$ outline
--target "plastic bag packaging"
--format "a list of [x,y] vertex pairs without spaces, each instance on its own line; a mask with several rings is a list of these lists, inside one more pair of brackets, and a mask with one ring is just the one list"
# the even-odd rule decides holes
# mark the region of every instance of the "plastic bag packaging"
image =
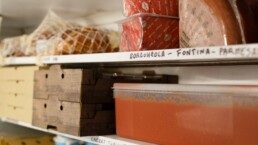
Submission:
[[179,46],[179,19],[175,18],[167,17],[158,17],[150,15],[145,14],[143,15],[139,15],[129,18],[122,23],[121,46],[120,51],[133,51],[150,50],[165,49],[178,48]]
[[95,28],[83,27],[75,27],[77,28],[68,29],[60,33],[54,37],[50,39],[47,47],[48,47],[47,55],[53,55],[72,54],[76,54],[97,53],[110,52],[112,51],[111,46],[108,35],[105,32]]
[[178,17],[178,0],[123,0],[123,5],[124,15],[127,16],[131,16],[135,14],[142,13],[149,13],[153,14],[170,16],[174,16]]
[[22,36],[7,38],[2,40],[1,43],[1,56],[4,57],[8,57],[17,56],[15,57],[25,56],[26,50],[29,46],[27,45],[29,40],[28,41],[28,36],[26,35],[22,35]]
[[229,0],[234,11],[240,26],[241,30],[241,32],[244,44],[245,43],[253,43],[258,42],[258,24],[255,20],[255,16],[251,8],[248,4],[247,0]]
[[243,44],[243,39],[241,33],[241,29],[235,14],[228,0],[179,0],[180,26],[180,33],[179,31],[180,39],[180,47],[184,48],[187,47],[193,47],[214,46],[218,46],[236,44]]
[[40,55],[44,53],[46,48],[44,47],[38,47],[38,42],[41,43],[46,41],[50,39],[60,32],[62,32],[70,28],[77,26],[74,24],[64,20],[57,15],[52,11],[49,11],[47,15],[37,29],[30,35],[30,39],[31,39],[29,42],[31,47],[28,48],[26,52],[26,55],[34,55],[38,54]]

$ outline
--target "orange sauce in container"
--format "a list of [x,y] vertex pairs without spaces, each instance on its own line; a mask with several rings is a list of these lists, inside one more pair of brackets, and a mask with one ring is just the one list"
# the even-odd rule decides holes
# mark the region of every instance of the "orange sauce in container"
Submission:
[[[240,96],[235,97],[228,94],[198,94],[185,93],[180,95],[171,93],[151,93],[123,91],[115,91],[117,134],[120,136],[153,143],[167,145],[258,145],[258,100],[256,97]],[[163,99],[156,99],[160,97]]]

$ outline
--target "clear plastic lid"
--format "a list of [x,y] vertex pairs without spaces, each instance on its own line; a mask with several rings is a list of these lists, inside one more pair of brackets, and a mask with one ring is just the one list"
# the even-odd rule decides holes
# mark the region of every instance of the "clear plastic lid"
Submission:
[[242,94],[246,95],[251,94],[256,95],[258,98],[258,86],[242,86],[218,85],[183,85],[163,84],[143,84],[123,83],[117,83],[115,84],[114,85],[114,90],[122,91],[151,92],[179,92],[198,93],[223,93],[238,94]]

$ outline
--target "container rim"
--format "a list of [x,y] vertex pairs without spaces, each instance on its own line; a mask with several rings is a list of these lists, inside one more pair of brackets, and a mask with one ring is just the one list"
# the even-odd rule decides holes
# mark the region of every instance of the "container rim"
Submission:
[[251,95],[249,94],[256,95],[257,95],[258,98],[258,86],[254,85],[195,85],[167,84],[147,84],[129,83],[115,83],[113,87],[114,91],[122,91],[141,92],[147,92],[145,91],[152,92],[157,92],[172,93],[181,92],[188,93],[186,92],[199,93],[223,93],[234,94],[238,94]]

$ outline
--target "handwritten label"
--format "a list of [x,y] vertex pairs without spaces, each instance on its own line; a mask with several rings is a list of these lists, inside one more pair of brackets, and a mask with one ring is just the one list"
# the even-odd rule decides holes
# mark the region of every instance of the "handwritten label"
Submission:
[[91,137],[91,141],[102,144],[105,144],[106,142],[106,140],[102,139],[101,139],[98,137]]
[[121,143],[120,141],[114,141],[106,139],[99,137],[91,137],[91,141],[99,144],[112,145],[129,145],[125,143]]
[[42,61],[46,63],[54,62],[58,62],[59,58],[58,60],[58,57],[43,57]]
[[220,55],[225,57],[231,55],[246,57],[249,57],[258,56],[258,48],[243,47],[237,48],[226,47],[224,48],[220,48],[219,53]]
[[208,48],[193,48],[191,49],[177,49],[177,57],[184,56],[191,56],[206,55],[210,55],[216,52],[212,51]]
[[130,55],[130,59],[132,60],[136,59],[151,58],[159,58],[166,57],[165,52],[166,51],[150,51],[148,52],[132,52]]

